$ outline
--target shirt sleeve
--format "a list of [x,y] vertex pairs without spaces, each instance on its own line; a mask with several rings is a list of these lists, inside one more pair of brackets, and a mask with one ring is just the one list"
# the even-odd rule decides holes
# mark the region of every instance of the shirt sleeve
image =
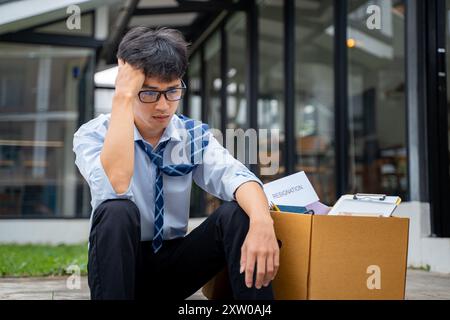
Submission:
[[80,129],[74,134],[73,145],[73,150],[75,154],[75,163],[83,177],[89,185],[92,197],[96,199],[100,202],[111,199],[132,199],[133,197],[131,190],[132,180],[127,191],[121,194],[116,193],[110,182],[108,177],[105,172],[100,160],[100,155],[103,145],[107,129],[104,124],[96,124],[95,119],[80,127]]
[[203,160],[193,171],[193,178],[195,183],[205,191],[225,201],[229,201],[236,200],[235,195],[235,191],[244,183],[251,181],[255,181],[263,188],[262,182],[243,164],[232,156],[227,149],[220,145],[209,131],[208,136],[209,142],[204,151]]

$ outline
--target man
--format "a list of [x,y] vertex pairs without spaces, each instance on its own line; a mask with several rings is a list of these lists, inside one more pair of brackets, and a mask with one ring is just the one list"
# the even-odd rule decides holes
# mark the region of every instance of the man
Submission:
[[[232,157],[202,125],[198,126],[195,122],[175,113],[185,88],[182,78],[187,68],[187,44],[178,31],[164,28],[155,30],[143,27],[137,27],[128,32],[120,43],[117,54],[119,66],[111,114],[99,116],[80,127],[74,137],[74,149],[77,167],[90,186],[93,208],[89,241],[88,279],[92,299],[145,299],[186,298],[193,294],[224,267],[228,268],[231,288],[235,299],[273,299],[271,283],[279,268],[279,250],[267,201],[260,181],[241,163]],[[192,180],[203,189],[226,201],[198,227],[186,235],[189,213],[190,191]],[[209,161],[186,161],[182,163],[174,160],[175,150],[189,150],[191,160],[194,153]],[[187,128],[188,133],[193,128],[202,128],[202,143],[196,150],[191,142],[196,138],[180,134]]]

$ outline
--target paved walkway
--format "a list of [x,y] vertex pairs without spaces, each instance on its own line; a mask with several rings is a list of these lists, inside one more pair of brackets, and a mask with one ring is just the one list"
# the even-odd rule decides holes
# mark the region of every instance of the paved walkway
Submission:
[[[71,283],[68,285],[74,289],[68,289],[67,281],[68,277],[46,277],[44,278],[0,278],[0,300],[82,300],[89,300],[90,298],[87,277],[81,277],[80,285],[79,289],[73,287]],[[206,299],[199,289],[199,291],[190,297],[189,299]]]
[[[23,300],[27,299],[36,300],[63,300],[67,299],[74,300],[84,300],[89,299],[89,290],[86,277],[81,277],[80,289],[75,289],[69,290],[66,285],[67,277],[49,277],[47,278],[0,278],[0,300]],[[408,270],[407,278],[406,299],[413,300],[429,300],[433,299],[446,300],[450,300],[450,275],[445,275],[415,270]],[[188,299],[205,299],[200,290]]]
[[407,274],[406,293],[406,299],[411,300],[450,300],[450,274],[444,274],[432,273],[424,271],[414,270],[408,270]]

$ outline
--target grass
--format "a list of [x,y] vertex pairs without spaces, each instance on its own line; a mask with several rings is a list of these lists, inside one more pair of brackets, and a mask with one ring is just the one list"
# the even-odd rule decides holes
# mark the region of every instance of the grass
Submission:
[[430,272],[431,268],[431,266],[427,264],[424,266],[409,266],[408,268],[412,270],[418,270]]
[[87,275],[87,251],[88,253],[87,243],[76,245],[43,245],[27,244],[25,245],[11,244],[0,245],[0,277],[25,277],[48,276],[61,276],[74,273],[67,269],[70,265],[77,265],[80,269],[80,275]]

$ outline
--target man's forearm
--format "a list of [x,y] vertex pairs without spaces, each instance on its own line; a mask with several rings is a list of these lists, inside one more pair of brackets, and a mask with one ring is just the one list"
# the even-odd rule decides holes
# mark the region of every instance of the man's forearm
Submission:
[[243,184],[237,189],[235,194],[236,200],[241,208],[244,210],[249,217],[251,223],[253,222],[266,221],[271,220],[267,197],[265,195],[264,191],[258,183],[254,181],[250,181]]
[[113,99],[113,103],[111,115],[111,119],[100,158],[104,169],[115,191],[120,194],[126,192],[132,177],[134,168],[134,117],[132,107],[133,101],[133,97],[120,94],[116,94]]
[[277,273],[279,266],[279,247],[276,238],[274,227],[274,223],[270,215],[268,201],[262,188],[258,183],[252,181],[243,184],[238,188],[235,195],[238,203],[242,209],[246,212],[249,217],[249,230],[241,248],[240,273],[245,272],[245,282],[248,288],[252,287],[254,275],[256,275],[255,284],[256,289],[260,289],[262,285],[267,286],[274,278]]

